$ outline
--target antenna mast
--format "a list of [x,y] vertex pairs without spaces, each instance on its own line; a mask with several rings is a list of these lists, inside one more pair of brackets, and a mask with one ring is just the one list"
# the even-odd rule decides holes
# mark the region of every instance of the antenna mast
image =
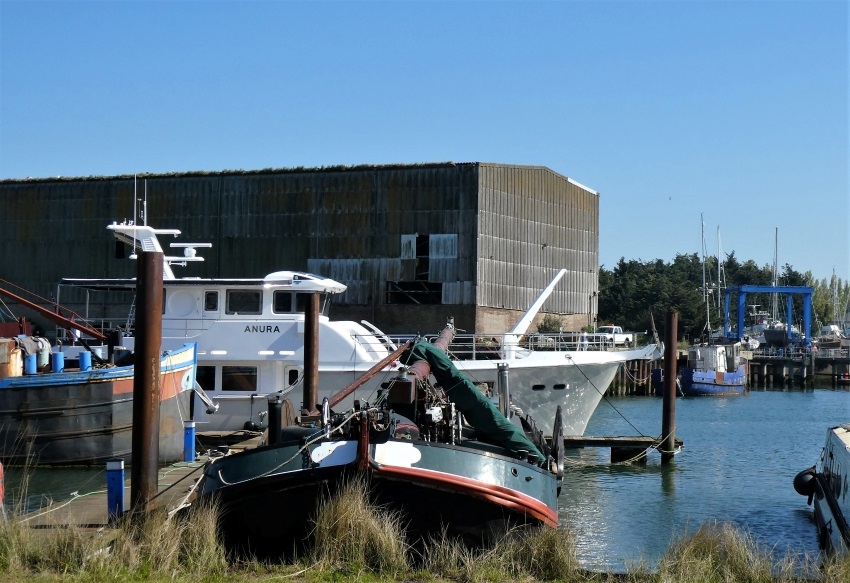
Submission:
[[706,319],[705,328],[707,332],[707,337],[710,343],[711,334],[710,313],[708,298],[708,290],[706,284],[705,246],[704,225],[703,213],[701,213],[701,227],[702,249],[702,285],[704,300],[706,311]]

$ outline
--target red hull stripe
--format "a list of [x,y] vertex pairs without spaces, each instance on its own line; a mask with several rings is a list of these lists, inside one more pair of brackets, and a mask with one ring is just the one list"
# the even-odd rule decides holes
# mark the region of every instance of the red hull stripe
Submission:
[[[173,370],[160,375],[160,384],[161,400],[167,400],[174,397],[181,392],[181,381],[184,372],[189,369],[190,365],[181,370]],[[132,376],[128,378],[116,379],[113,383],[113,394],[117,395],[133,393],[134,387],[134,380]]]
[[482,498],[501,506],[517,511],[523,512],[539,520],[548,526],[558,527],[558,513],[540,501],[527,495],[502,486],[487,484],[469,478],[422,468],[410,468],[397,466],[379,465],[373,462],[372,469],[375,474],[389,478],[398,478],[428,484],[432,486],[444,488]]

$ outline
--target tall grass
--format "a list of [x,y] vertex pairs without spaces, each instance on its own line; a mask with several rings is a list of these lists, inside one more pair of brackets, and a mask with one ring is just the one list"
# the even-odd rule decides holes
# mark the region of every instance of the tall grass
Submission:
[[405,540],[405,525],[401,516],[369,503],[367,483],[352,479],[333,496],[322,501],[313,521],[310,551],[297,562],[283,565],[264,564],[253,561],[230,563],[217,535],[220,511],[215,504],[199,504],[169,519],[162,511],[134,518],[126,517],[115,528],[94,531],[77,528],[32,529],[18,517],[0,521],[0,581],[21,580],[38,575],[44,578],[69,578],[82,581],[364,581],[393,580],[485,582],[534,581],[648,583],[786,583],[815,580],[827,583],[850,583],[850,556],[830,558],[819,564],[817,557],[775,556],[770,549],[763,549],[747,534],[726,523],[708,523],[673,542],[655,569],[642,563],[623,575],[585,571],[577,558],[575,537],[569,529],[528,528],[509,531],[490,547],[476,550],[444,533],[426,542],[423,550],[413,550]]
[[425,547],[423,568],[430,573],[453,580],[464,581],[498,581],[543,580],[575,581],[586,580],[587,573],[580,567],[575,550],[574,534],[569,529],[529,528],[518,528],[505,533],[491,548],[476,550],[449,536],[444,532],[441,536],[433,538]]
[[176,573],[189,576],[219,576],[225,574],[228,568],[224,550],[217,537],[218,508],[199,505],[180,517],[167,520],[164,512],[154,512],[138,517],[126,516],[115,529],[94,530],[75,527],[58,527],[46,529],[32,529],[24,521],[14,516],[7,520],[0,520],[0,573],[22,577],[28,574],[49,572],[66,575],[85,575],[106,580],[128,577],[172,576]]
[[371,504],[368,497],[368,485],[363,477],[352,477],[343,484],[335,495],[326,497],[320,504],[313,522],[313,548],[310,556],[313,562],[323,567],[351,572],[367,571],[393,576],[406,572],[408,568],[408,551],[402,517],[398,514]]
[[707,522],[700,526],[694,533],[674,541],[659,563],[658,574],[661,579],[667,581],[698,581],[708,583],[720,583],[744,581],[752,583],[774,583],[782,581],[820,580],[830,582],[850,582],[850,557],[838,558],[829,558],[820,566],[816,557],[806,556],[796,556],[789,553],[776,557],[772,550],[763,548],[746,532],[738,529],[731,524],[719,522]]

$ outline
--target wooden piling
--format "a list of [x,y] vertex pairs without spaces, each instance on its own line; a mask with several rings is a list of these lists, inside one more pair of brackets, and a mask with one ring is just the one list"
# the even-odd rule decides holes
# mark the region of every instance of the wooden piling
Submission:
[[310,297],[305,310],[304,364],[304,379],[302,412],[309,414],[317,413],[318,389],[318,347],[319,325],[319,293],[312,293]]
[[667,313],[666,324],[664,387],[662,411],[662,443],[660,448],[662,464],[669,463],[673,458],[675,450],[675,404],[677,389],[676,383],[677,379],[677,339],[678,313],[672,310]]
[[157,479],[159,452],[160,396],[160,383],[162,320],[163,252],[139,251],[137,262],[137,303],[136,340],[134,351],[133,422],[131,445],[131,509],[134,513],[147,511],[150,502],[158,492]]

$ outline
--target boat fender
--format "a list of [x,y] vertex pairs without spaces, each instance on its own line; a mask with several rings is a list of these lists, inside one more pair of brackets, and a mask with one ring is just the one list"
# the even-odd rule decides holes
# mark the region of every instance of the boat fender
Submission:
[[815,480],[816,472],[814,466],[798,473],[795,477],[793,483],[795,491],[801,495],[809,497],[809,503],[810,503],[815,490]]

